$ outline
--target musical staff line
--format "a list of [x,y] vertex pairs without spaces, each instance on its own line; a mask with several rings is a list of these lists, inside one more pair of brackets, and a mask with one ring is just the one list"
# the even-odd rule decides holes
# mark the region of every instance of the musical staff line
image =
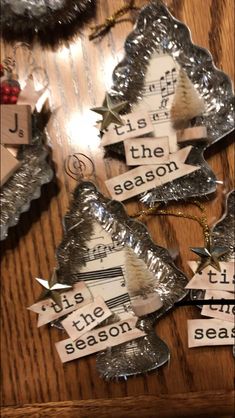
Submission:
[[130,302],[130,299],[128,293],[127,293],[120,295],[117,297],[112,298],[108,300],[106,300],[106,304],[108,305],[109,309],[113,309],[115,307],[123,304],[126,303]]
[[112,267],[114,268],[110,268],[99,270],[88,272],[82,272],[77,274],[77,276],[79,280],[83,280],[85,281],[89,279],[89,280],[106,279],[108,278],[123,277],[123,272],[121,267]]

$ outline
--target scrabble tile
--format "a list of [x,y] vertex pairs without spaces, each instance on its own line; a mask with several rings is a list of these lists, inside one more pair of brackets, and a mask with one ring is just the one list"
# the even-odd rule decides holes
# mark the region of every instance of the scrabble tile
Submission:
[[31,122],[31,107],[28,105],[1,105],[1,144],[9,144],[13,145],[22,144],[29,144],[31,140],[32,133]]

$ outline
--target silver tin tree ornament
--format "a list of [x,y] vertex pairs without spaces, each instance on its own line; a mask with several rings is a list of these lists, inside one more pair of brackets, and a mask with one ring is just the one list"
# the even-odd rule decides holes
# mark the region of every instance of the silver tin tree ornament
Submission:
[[[138,311],[139,318],[136,326],[145,332],[147,336],[109,348],[97,355],[97,367],[101,375],[107,379],[125,377],[154,370],[168,361],[170,355],[168,347],[155,333],[154,326],[161,316],[173,308],[175,303],[183,298],[186,294],[185,286],[188,280],[183,273],[177,269],[168,251],[164,248],[157,246],[151,239],[147,230],[144,225],[128,217],[122,204],[104,197],[91,182],[81,182],[75,189],[70,209],[64,219],[64,237],[56,252],[58,264],[58,273],[61,283],[72,284],[83,280],[90,290],[93,297],[101,295],[113,313],[111,320],[106,320],[106,324],[118,321],[126,313],[132,314],[136,307],[136,297],[141,295],[142,301],[150,302],[149,295],[154,296],[154,304],[148,305],[146,310]],[[126,250],[130,251],[134,260],[132,266],[133,277],[126,278],[130,273],[126,265]],[[144,286],[137,280],[133,283],[135,273],[141,276],[140,268],[148,272]],[[131,295],[127,290],[132,280]],[[56,321],[55,325],[62,328],[60,321]]]
[[[172,153],[191,144],[191,149],[185,163],[198,168],[196,171],[153,188],[139,195],[140,200],[150,206],[160,201],[185,200],[195,197],[202,197],[213,193],[216,189],[216,177],[204,158],[204,152],[212,144],[221,139],[234,129],[234,99],[231,81],[226,74],[215,67],[211,55],[207,50],[192,43],[190,32],[186,25],[174,18],[163,3],[159,0],[153,0],[140,11],[138,20],[134,29],[126,39],[124,59],[118,64],[113,73],[113,86],[111,91],[113,102],[128,101],[129,105],[120,115],[124,117],[128,112],[147,111],[153,124],[153,133],[156,138],[165,136],[169,137],[170,152]],[[192,141],[192,130],[187,130],[177,143],[177,135],[172,126],[172,114],[171,110],[175,95],[178,77],[182,69],[190,81],[184,83],[190,93],[190,82],[199,95],[194,105],[201,111],[191,122],[194,136]],[[108,154],[110,150],[120,156],[125,156],[123,141],[105,147]],[[200,104],[200,98],[205,104]],[[202,133],[207,131],[206,137]],[[119,131],[123,131],[121,126]]]

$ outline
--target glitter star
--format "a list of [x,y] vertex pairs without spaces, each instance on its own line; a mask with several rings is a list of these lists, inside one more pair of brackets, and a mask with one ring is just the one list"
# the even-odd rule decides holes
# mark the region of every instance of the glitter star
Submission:
[[62,308],[63,308],[61,298],[60,292],[63,290],[67,290],[71,288],[72,288],[72,286],[65,284],[59,283],[57,280],[57,273],[55,268],[52,276],[51,279],[47,281],[47,280],[40,278],[36,278],[37,281],[45,288],[42,292],[38,300],[42,300],[47,298],[51,298],[58,305]]
[[111,97],[107,92],[106,94],[104,104],[103,106],[94,108],[91,108],[91,110],[101,115],[102,115],[101,127],[101,131],[108,127],[111,123],[114,123],[118,125],[124,125],[125,123],[119,114],[120,111],[125,108],[128,103],[127,101],[119,102],[117,103],[113,102]]
[[216,270],[221,271],[219,260],[222,256],[229,252],[229,249],[225,247],[219,247],[215,246],[211,248],[209,244],[208,247],[199,247],[191,248],[191,251],[198,255],[201,259],[197,268],[196,273],[199,273],[209,265],[216,269]]

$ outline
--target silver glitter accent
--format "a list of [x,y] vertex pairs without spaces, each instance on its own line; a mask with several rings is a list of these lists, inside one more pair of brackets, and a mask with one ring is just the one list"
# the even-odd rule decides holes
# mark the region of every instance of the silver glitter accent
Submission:
[[[108,349],[97,356],[97,367],[101,375],[107,379],[125,377],[149,371],[157,368],[169,360],[169,351],[165,343],[156,336],[153,327],[158,319],[174,306],[175,302],[181,300],[187,293],[185,287],[188,281],[184,274],[175,266],[169,253],[166,249],[156,245],[151,239],[145,225],[128,217],[123,206],[120,202],[110,200],[102,195],[91,182],[82,182],[75,190],[71,207],[65,218],[64,225],[64,237],[57,250],[58,272],[62,282],[69,283],[79,281],[79,272],[84,261],[84,247],[91,237],[94,222],[98,222],[111,236],[118,244],[129,246],[134,250],[137,256],[144,260],[147,266],[154,274],[156,278],[155,290],[160,295],[163,305],[161,309],[139,320],[137,326],[147,333],[146,337]],[[51,325],[61,328],[59,321]],[[131,312],[130,306],[127,312]]]
[[227,194],[225,212],[221,219],[214,225],[211,232],[212,244],[217,246],[229,248],[229,253],[222,257],[223,261],[233,260],[235,257],[235,190]]
[[[153,53],[163,52],[172,56],[184,69],[204,100],[206,107],[206,114],[195,119],[195,125],[206,125],[208,132],[208,144],[195,144],[187,159],[187,163],[201,166],[200,170],[153,189],[140,196],[140,200],[151,207],[158,201],[186,200],[192,197],[199,197],[213,193],[216,189],[216,177],[204,159],[203,154],[206,148],[222,138],[234,129],[234,99],[231,81],[227,75],[215,67],[210,52],[192,43],[190,32],[186,25],[174,18],[169,12],[166,6],[159,0],[152,0],[140,13],[138,20],[134,29],[127,38],[125,44],[125,57],[115,68],[113,74],[113,83],[112,91],[117,100],[128,100],[131,110],[132,105],[140,101],[142,96],[146,72]],[[122,143],[117,143],[106,148],[124,156],[124,147]]]
[[32,144],[30,145],[21,146],[17,158],[22,162],[21,166],[2,187],[0,191],[1,210],[0,215],[0,240],[5,239],[8,233],[8,228],[17,224],[21,214],[29,209],[31,201],[40,197],[42,185],[47,183],[53,178],[53,171],[46,161],[48,154],[48,152],[43,144],[44,134],[38,125],[38,120],[39,116],[33,115],[33,131]]

